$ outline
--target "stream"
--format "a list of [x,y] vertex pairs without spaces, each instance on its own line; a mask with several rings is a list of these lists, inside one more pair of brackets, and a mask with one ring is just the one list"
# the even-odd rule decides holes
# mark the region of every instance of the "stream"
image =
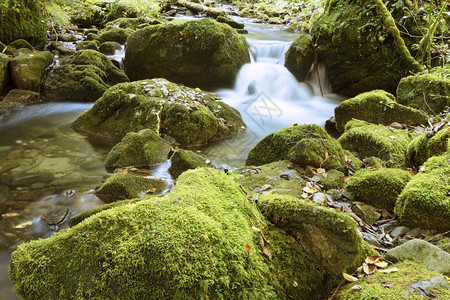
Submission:
[[[38,105],[29,106],[0,120],[0,291],[1,299],[18,299],[12,291],[12,284],[8,277],[7,270],[11,252],[20,244],[31,239],[50,237],[56,230],[64,229],[70,216],[104,204],[93,193],[93,189],[100,181],[105,172],[104,159],[109,149],[94,145],[84,136],[73,131],[70,127],[71,122],[84,111],[90,108],[94,103],[47,103]],[[243,166],[247,155],[251,148],[267,134],[296,123],[301,124],[315,123],[321,125],[334,113],[334,108],[342,99],[337,95],[333,94],[325,81],[326,76],[322,67],[314,71],[305,82],[301,83],[284,67],[284,54],[297,35],[280,30],[279,26],[246,23],[247,35],[252,62],[243,66],[237,76],[234,89],[216,91],[223,101],[239,110],[247,126],[247,130],[236,135],[230,139],[210,146],[201,152],[218,165],[225,165],[231,168]],[[167,162],[155,167],[150,175],[167,178],[167,169],[171,162]],[[48,218],[62,218],[62,225],[56,228],[48,226],[41,219]],[[122,59],[119,52],[111,58],[117,60]]]

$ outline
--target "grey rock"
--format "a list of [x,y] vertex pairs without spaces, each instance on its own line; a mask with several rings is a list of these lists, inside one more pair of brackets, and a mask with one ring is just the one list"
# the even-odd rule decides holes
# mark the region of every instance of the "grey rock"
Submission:
[[395,237],[399,236],[403,236],[404,235],[411,230],[409,228],[405,226],[400,226],[395,228],[390,232],[390,236],[395,238]]

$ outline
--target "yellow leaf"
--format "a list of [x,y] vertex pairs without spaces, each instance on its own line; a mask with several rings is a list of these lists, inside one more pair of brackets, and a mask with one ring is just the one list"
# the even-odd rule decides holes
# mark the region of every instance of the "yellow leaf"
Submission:
[[305,186],[302,190],[307,193],[309,194],[313,194],[319,191],[315,188],[311,188],[306,186],[306,188]]
[[371,257],[367,257],[365,260],[365,263],[368,264],[372,264],[379,261],[380,259],[380,257],[374,256],[369,256]]
[[382,269],[378,270],[378,272],[385,273],[389,273],[396,272],[399,270],[395,267],[387,269]]
[[316,168],[316,173],[319,175],[323,174],[327,171],[326,170],[322,168],[318,168],[317,170]]
[[370,273],[369,266],[366,264],[363,265],[363,270],[366,275],[369,275]]
[[344,279],[350,282],[354,282],[358,281],[358,278],[355,277],[344,272],[343,275]]
[[374,264],[378,267],[382,268],[386,268],[388,265],[388,263],[383,261],[384,262],[375,262]]

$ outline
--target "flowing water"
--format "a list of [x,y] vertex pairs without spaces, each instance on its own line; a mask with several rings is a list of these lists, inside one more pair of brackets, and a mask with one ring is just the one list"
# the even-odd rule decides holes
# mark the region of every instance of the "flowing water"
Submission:
[[[103,162],[108,149],[94,146],[83,136],[70,129],[70,123],[81,113],[93,104],[64,103],[48,103],[27,107],[0,121],[0,299],[18,299],[11,290],[12,284],[7,275],[7,268],[11,252],[21,243],[27,240],[47,237],[67,226],[65,222],[58,228],[48,226],[41,220],[42,216],[52,217],[64,215],[66,220],[72,215],[104,204],[93,193],[93,188],[100,183],[105,171]],[[324,71],[320,68],[312,72],[306,81],[301,83],[283,66],[285,53],[297,35],[284,32],[277,26],[245,24],[250,33],[247,37],[250,49],[251,63],[244,65],[237,76],[234,89],[216,91],[218,95],[227,103],[239,110],[247,126],[247,130],[236,135],[229,139],[204,149],[203,154],[216,163],[236,167],[243,166],[248,152],[261,138],[270,133],[293,124],[315,123],[322,125],[331,115],[340,98],[330,92],[325,79]],[[154,167],[149,175],[165,178],[170,181],[167,169],[170,165],[170,161]],[[110,59],[121,60],[123,53],[117,53]]]

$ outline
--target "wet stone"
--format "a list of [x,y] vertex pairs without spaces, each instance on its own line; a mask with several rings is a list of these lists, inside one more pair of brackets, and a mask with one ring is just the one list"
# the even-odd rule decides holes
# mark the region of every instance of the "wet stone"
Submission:
[[409,228],[405,226],[400,226],[395,228],[390,232],[390,236],[395,238],[396,237],[405,235],[406,233],[410,231],[410,228]]
[[370,225],[371,225],[377,221],[381,216],[381,214],[376,211],[373,207],[367,205],[357,204],[359,205],[355,205],[352,207],[352,211],[366,223]]
[[326,205],[327,201],[327,198],[325,194],[323,193],[315,193],[312,200],[315,204]]

